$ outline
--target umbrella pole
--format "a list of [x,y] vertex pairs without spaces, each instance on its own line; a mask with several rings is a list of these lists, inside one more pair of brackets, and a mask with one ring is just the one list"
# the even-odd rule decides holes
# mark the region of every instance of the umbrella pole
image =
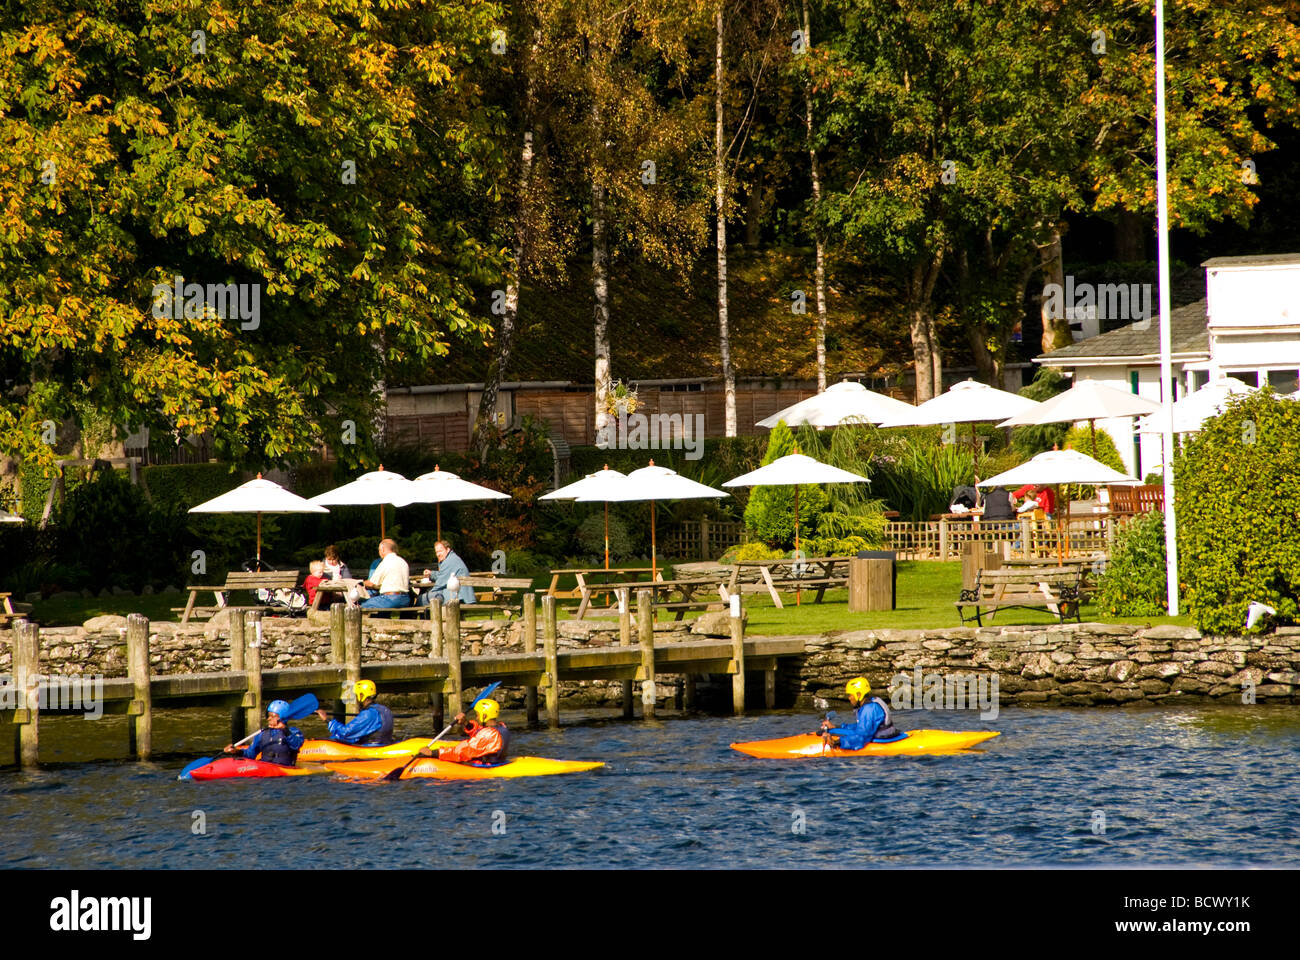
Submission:
[[[799,514],[799,487],[796,483],[795,488],[795,549],[796,557],[800,557]],[[796,605],[801,606],[801,590],[797,583],[796,590]]]
[[[1068,496],[1067,501],[1064,506],[1064,511],[1058,509],[1058,566],[1063,566],[1065,528],[1062,522],[1063,514],[1068,513]],[[1061,484],[1056,484],[1056,496],[1058,503],[1058,508],[1061,498]]]
[[261,565],[261,553],[262,531],[262,515],[260,511],[257,514],[257,544],[256,557],[259,569]]
[[655,531],[655,501],[651,499],[651,522],[652,544],[652,583],[657,580],[657,561]]
[[437,523],[436,524],[436,536],[437,540],[441,540],[441,525],[440,502],[436,506]]
[[608,506],[608,501],[605,502],[604,509],[605,531],[605,569],[609,570],[609,539]]
[[385,519],[385,505],[381,503],[381,540],[386,538]]
[[1090,418],[1089,420],[1091,447],[1091,454],[1094,459],[1096,459],[1097,454],[1095,434],[1095,420]]

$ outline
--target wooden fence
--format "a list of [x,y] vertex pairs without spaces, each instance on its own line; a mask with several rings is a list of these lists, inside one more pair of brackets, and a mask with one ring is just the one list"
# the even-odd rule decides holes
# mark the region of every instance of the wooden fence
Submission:
[[697,521],[684,521],[672,529],[663,539],[660,549],[664,555],[677,559],[715,560],[732,546],[746,542],[747,538],[745,525],[741,522],[726,522],[704,519]]
[[897,552],[899,560],[959,560],[963,544],[982,543],[989,549],[996,549],[1010,556],[1050,557],[1066,550],[1072,555],[1109,555],[1114,532],[1114,519],[1108,516],[1098,517],[1071,517],[1066,530],[1064,544],[1059,543],[1060,537],[1056,522],[1037,522],[1027,519],[974,523],[967,521],[889,522],[886,526],[889,548]]

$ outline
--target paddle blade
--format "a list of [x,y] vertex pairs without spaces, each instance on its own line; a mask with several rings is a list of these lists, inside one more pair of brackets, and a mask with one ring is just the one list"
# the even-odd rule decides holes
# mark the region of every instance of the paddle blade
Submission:
[[495,681],[484,689],[475,699],[470,705],[466,713],[473,709],[474,705],[478,703],[479,701],[488,697],[501,685],[501,681]]
[[178,776],[178,780],[192,780],[191,774],[194,770],[207,765],[213,762],[213,758],[208,757],[206,758],[201,758],[188,764],[181,772]]
[[317,698],[314,694],[308,693],[290,703],[288,715],[280,719],[285,721],[301,719],[315,712],[320,707]]

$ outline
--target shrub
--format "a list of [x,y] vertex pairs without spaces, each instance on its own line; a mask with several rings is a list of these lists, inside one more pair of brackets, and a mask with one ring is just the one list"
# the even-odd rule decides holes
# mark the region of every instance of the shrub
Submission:
[[[1065,437],[1064,447],[1086,455],[1122,473],[1127,473],[1127,469],[1110,434],[1103,430],[1097,430],[1095,438],[1095,453],[1093,437],[1087,426],[1071,428]],[[1096,496],[1095,487],[1067,484],[1061,486],[1061,495],[1072,500],[1086,500]]]
[[880,546],[880,541],[870,541],[860,536],[836,537],[824,537],[818,536],[803,542],[803,552],[806,557],[838,557],[845,556],[854,557],[859,551],[875,549]]
[[719,562],[726,563],[753,561],[776,560],[783,559],[785,555],[783,551],[769,547],[764,543],[756,541],[742,544],[734,545],[724,552]]
[[1178,517],[1180,576],[1188,605],[1200,629],[1209,633],[1241,633],[1250,601],[1260,601],[1276,608],[1279,622],[1293,622],[1297,616],[1297,601],[1300,596],[1300,418],[1300,403],[1262,391],[1232,398],[1225,412],[1206,421],[1174,464]]
[[[817,516],[827,507],[830,499],[820,486],[808,484],[795,486],[758,486],[753,488],[744,515],[745,524],[757,537],[773,546],[786,547],[792,546],[795,538],[795,497],[798,490],[800,523],[804,533],[813,533]],[[795,451],[794,437],[782,420],[771,432],[767,450],[761,465],[766,465]]]
[[1166,612],[1167,593],[1165,569],[1166,561],[1164,515],[1152,510],[1125,521],[1117,532],[1111,555],[1098,584],[1097,603],[1107,614],[1121,616],[1160,616]]
[[[593,555],[603,558],[605,549],[605,521],[603,508],[598,507],[597,511],[589,516],[579,525],[576,535],[576,539],[581,549]],[[626,526],[612,511],[609,518],[609,549],[611,558],[629,556],[633,549],[633,545]]]

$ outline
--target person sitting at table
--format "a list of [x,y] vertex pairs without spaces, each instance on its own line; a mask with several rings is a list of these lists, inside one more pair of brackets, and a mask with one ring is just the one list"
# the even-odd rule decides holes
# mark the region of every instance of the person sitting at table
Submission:
[[[454,597],[449,582],[454,575],[459,581],[469,576],[468,566],[451,548],[447,541],[440,540],[435,543],[435,550],[439,563],[433,585],[422,593],[418,601],[420,605],[428,605],[436,595],[445,605]],[[476,595],[473,587],[462,583],[454,595],[463,605],[476,603]],[[433,571],[426,569],[424,575],[426,579],[434,576]]]
[[1014,513],[1009,494],[1005,487],[998,487],[987,492],[984,497],[984,507],[983,520],[1008,520],[1013,518]]
[[959,485],[954,490],[950,501],[949,512],[956,514],[967,514],[977,507],[979,502],[978,493],[975,487],[967,485]]
[[331,579],[336,580],[352,579],[352,575],[348,566],[342,560],[336,545],[330,544],[324,550],[324,563],[325,575]]
[[360,606],[364,609],[379,609],[403,607],[410,605],[409,566],[397,553],[396,543],[389,537],[379,543],[378,549],[381,559],[371,578],[364,581],[364,585],[375,590],[378,594],[361,601]]
[[1024,502],[1017,504],[1017,513],[1022,514],[1041,508],[1050,520],[1054,512],[1054,496],[1050,488],[1034,484],[1026,484],[1012,493],[1012,502],[1015,503],[1025,497]]
[[304,580],[303,586],[307,594],[308,603],[314,603],[318,585],[325,579],[324,575],[325,567],[324,560],[314,560],[309,563],[309,574]]

